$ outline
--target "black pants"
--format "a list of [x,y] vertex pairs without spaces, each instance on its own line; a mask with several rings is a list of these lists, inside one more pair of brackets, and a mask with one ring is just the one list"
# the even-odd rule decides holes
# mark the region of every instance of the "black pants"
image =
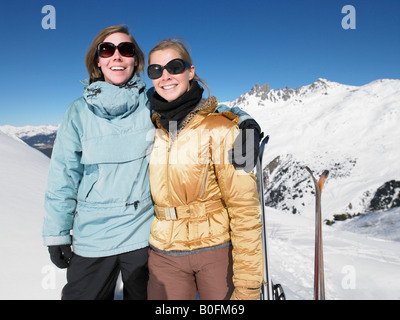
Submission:
[[123,285],[124,283],[123,294],[124,300],[147,300],[148,265],[147,267],[148,255],[148,247],[122,254],[107,257],[93,258],[88,258],[74,255],[67,270],[67,283],[63,289],[62,296],[62,300],[112,300],[114,296],[114,292],[118,276],[121,270]]

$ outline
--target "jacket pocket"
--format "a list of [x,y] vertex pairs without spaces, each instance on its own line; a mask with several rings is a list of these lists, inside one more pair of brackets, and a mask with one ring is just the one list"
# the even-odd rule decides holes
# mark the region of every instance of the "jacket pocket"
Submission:
[[81,163],[86,164],[117,163],[121,163],[138,159],[148,156],[151,152],[153,141],[149,141],[148,133],[149,129],[145,129],[125,134],[116,134],[82,139],[82,154]]
[[172,237],[172,232],[174,228],[174,221],[158,220],[160,219],[155,218],[152,223],[151,228],[151,235],[156,241],[161,243],[165,245],[171,243]]
[[78,200],[81,201],[85,201],[89,197],[90,193],[94,187],[94,186],[98,180],[99,174],[98,166],[96,165],[85,165],[84,169],[84,173],[81,181],[80,184],[78,192]]
[[211,212],[208,214],[209,234],[211,236],[219,236],[224,234],[228,234],[230,230],[230,223],[229,225],[230,220],[228,214],[227,209],[223,208],[217,211]]
[[103,204],[122,205],[134,203],[150,196],[150,188],[148,174],[148,159],[145,157],[151,152],[150,145],[143,145],[141,139],[145,140],[144,134],[148,130],[142,130],[137,136],[129,134],[123,135],[114,135],[88,139],[82,142],[83,149],[81,161],[84,165],[84,174],[79,189],[79,200],[92,203]]

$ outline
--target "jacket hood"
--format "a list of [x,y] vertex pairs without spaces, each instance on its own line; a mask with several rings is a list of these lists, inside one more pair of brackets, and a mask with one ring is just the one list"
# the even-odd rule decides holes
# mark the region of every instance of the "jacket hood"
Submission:
[[145,84],[136,73],[126,84],[119,86],[108,83],[104,81],[97,81],[89,85],[87,80],[82,82],[86,85],[84,89],[83,96],[88,105],[90,110],[95,114],[100,117],[108,119],[123,118],[135,111],[139,104],[139,94],[145,89]]

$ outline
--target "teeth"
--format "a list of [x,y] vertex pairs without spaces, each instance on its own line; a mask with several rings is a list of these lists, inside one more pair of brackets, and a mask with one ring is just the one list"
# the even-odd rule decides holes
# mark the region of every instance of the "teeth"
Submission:
[[111,70],[120,70],[122,71],[126,68],[120,67],[112,67]]
[[164,86],[163,89],[170,89],[176,86],[177,85],[171,85],[167,86]]

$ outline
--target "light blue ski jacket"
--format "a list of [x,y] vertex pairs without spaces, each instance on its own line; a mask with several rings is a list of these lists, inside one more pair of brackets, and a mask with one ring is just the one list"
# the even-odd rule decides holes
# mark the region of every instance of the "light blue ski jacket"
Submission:
[[[148,246],[151,225],[154,215],[153,205],[150,192],[148,159],[152,149],[155,130],[151,120],[148,92],[143,81],[136,75],[123,87],[115,86],[101,80],[86,86],[82,97],[74,101],[68,108],[58,131],[49,170],[47,190],[45,196],[45,207],[46,213],[43,226],[43,241],[46,246],[53,245],[72,244],[75,254],[86,257],[101,257],[124,253]],[[232,111],[239,115],[241,121],[249,119],[249,115],[237,108],[230,109],[222,105],[218,111]]]

